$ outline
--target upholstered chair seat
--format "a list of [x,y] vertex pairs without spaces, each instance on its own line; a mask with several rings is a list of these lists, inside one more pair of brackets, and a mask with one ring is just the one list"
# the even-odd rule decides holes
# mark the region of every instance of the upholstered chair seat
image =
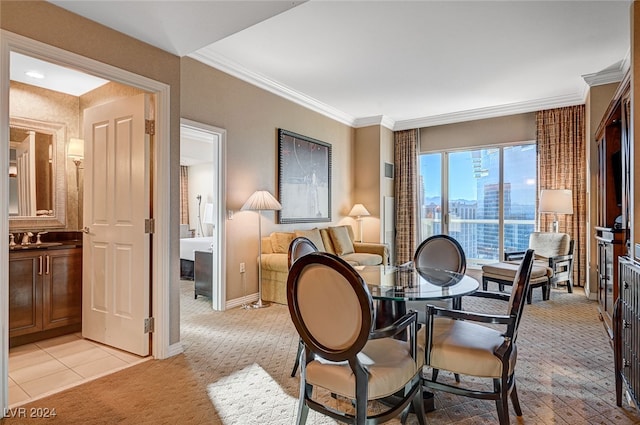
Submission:
[[[424,353],[421,349],[417,355],[418,363],[411,358],[408,344],[404,341],[389,338],[370,340],[358,355],[359,360],[366,369],[369,375],[368,388],[370,399],[378,399],[392,395],[416,374],[417,368],[422,367],[424,360]],[[325,388],[331,388],[332,392],[349,399],[356,399],[356,393],[355,376],[347,362],[332,362],[318,358],[307,365],[307,383]]]

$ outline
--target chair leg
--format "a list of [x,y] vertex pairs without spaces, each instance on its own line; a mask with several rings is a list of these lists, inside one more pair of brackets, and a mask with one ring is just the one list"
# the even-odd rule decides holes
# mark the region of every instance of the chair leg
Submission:
[[306,422],[309,410],[309,408],[306,402],[307,398],[311,398],[313,386],[301,383],[300,390],[298,411],[296,423],[298,425],[304,425]]
[[532,293],[533,289],[534,288],[530,287],[526,297],[526,300],[527,304],[531,304],[532,302]]
[[487,278],[483,276],[482,281],[482,285],[483,291],[487,291],[488,283],[488,282]]
[[548,284],[544,284],[543,286],[542,284],[542,293],[543,299],[544,301],[549,300],[550,296],[550,288]]
[[509,419],[508,404],[508,394],[506,388],[506,381],[505,385],[501,385],[501,379],[494,379],[494,390],[500,394],[500,399],[495,400],[500,425],[509,425],[510,421]]
[[[522,411],[520,406],[518,397],[517,392],[516,385],[515,381],[514,381],[512,389],[510,396],[512,402],[513,408],[517,416],[522,416]],[[515,379],[513,376],[511,379]]]
[[567,289],[568,293],[572,293],[573,291],[573,278],[570,276],[567,282]]
[[432,379],[431,377],[432,382],[436,382],[438,376],[439,370],[440,369],[432,369]]
[[292,372],[291,373],[291,377],[295,377],[297,370],[299,366],[300,358],[302,350],[302,341],[299,341],[296,357]]
[[426,425],[425,417],[424,404],[422,397],[422,392],[420,389],[413,398],[412,403],[413,410],[417,418],[419,425]]

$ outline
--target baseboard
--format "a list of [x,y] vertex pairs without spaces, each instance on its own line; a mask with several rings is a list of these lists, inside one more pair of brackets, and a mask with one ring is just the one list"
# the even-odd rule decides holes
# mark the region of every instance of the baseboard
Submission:
[[254,293],[254,294],[247,295],[243,297],[234,299],[232,300],[228,300],[225,305],[225,309],[230,309],[243,306],[243,305],[250,304],[258,300],[258,293]]
[[181,343],[180,342],[173,344],[169,345],[167,352],[167,358],[170,357],[183,353],[184,349]]

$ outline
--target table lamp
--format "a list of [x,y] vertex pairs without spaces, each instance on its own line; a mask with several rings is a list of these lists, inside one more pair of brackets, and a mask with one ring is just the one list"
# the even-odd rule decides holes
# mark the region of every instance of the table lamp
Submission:
[[367,209],[361,204],[355,204],[351,210],[348,215],[352,217],[356,217],[356,221],[358,222],[359,242],[363,242],[363,234],[362,217],[371,215],[370,214]]

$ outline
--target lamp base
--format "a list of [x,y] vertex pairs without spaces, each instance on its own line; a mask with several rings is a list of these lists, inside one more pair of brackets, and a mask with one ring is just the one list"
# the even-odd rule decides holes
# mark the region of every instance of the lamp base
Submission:
[[248,306],[250,307],[248,308],[252,308],[256,309],[268,307],[272,304],[264,302],[260,299],[259,300]]

